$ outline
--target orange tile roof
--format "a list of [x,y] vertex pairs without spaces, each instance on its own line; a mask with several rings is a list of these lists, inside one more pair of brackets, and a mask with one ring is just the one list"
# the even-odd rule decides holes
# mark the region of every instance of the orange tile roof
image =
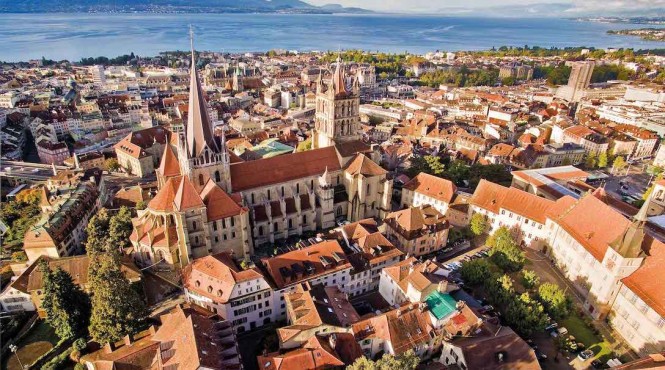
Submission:
[[181,180],[181,176],[177,176],[168,179],[164,185],[158,192],[155,196],[148,204],[148,208],[157,211],[174,211],[174,202],[177,191]]
[[650,307],[662,317],[665,317],[665,289],[663,289],[663,282],[665,279],[665,272],[663,268],[665,267],[665,244],[657,240],[654,240],[646,257],[643,264],[632,274],[622,280],[624,284]]
[[345,172],[346,172],[352,175],[356,175],[361,174],[367,177],[384,175],[388,172],[385,170],[365,155],[359,152],[345,167]]
[[243,207],[227,193],[213,181],[210,179],[204,188],[201,192],[200,196],[205,204],[206,208],[208,221],[214,221],[225,218],[241,214],[248,211]]
[[165,147],[160,164],[158,169],[162,176],[166,177],[179,176],[180,174],[180,169],[178,160],[170,145],[165,145]]
[[502,202],[506,195],[506,188],[502,186],[483,179],[481,179],[473,195],[469,200],[470,204],[486,209],[494,213],[498,213]]
[[401,354],[415,347],[429,342],[432,329],[429,321],[428,312],[417,309],[411,309],[411,304],[367,319],[359,322],[353,325],[353,331],[358,341],[368,338],[375,338],[390,342],[392,348],[395,354]]
[[608,247],[629,225],[629,221],[620,214],[594,196],[589,194],[584,196],[573,206],[565,213],[554,219],[562,228],[576,239],[598,261],[602,261]]
[[457,189],[455,185],[451,181],[425,173],[421,173],[405,184],[403,188],[410,190],[447,203],[451,202]]
[[236,163],[231,166],[232,188],[234,192],[243,191],[273,184],[287,182],[291,180],[314,176],[318,176],[324,173],[326,168],[330,171],[340,170],[341,168],[334,146],[320,149],[316,149],[307,151],[251,161]]
[[[284,353],[277,352],[257,357],[260,369],[269,370],[319,370],[335,368],[341,368],[352,362],[356,358],[361,356],[361,351],[357,344],[353,345],[355,339],[349,334],[338,333],[329,335],[336,335],[336,341],[340,344],[345,343],[349,344],[354,348],[350,351],[339,345],[335,348],[331,348],[330,341],[317,335],[309,339],[306,344],[300,348]],[[343,357],[348,357],[343,361]]]
[[225,303],[229,301],[235,285],[247,281],[258,279],[262,279],[263,275],[255,268],[244,270],[240,270],[230,254],[223,252],[218,254],[203,257],[196,259],[183,269],[183,284],[185,288],[198,294],[209,298],[216,302]]
[[188,176],[182,176],[179,186],[174,199],[174,203],[178,211],[182,211],[194,208],[204,207],[204,204],[201,198],[191,182]]

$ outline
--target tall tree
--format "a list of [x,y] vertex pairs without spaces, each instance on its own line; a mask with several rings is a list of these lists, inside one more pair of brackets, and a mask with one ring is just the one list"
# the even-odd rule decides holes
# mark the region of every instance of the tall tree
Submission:
[[571,307],[572,303],[565,293],[560,289],[558,285],[551,283],[544,283],[538,287],[538,298],[544,306],[546,311],[553,317],[559,319],[567,316]]
[[525,262],[525,255],[523,251],[519,249],[518,245],[510,231],[507,227],[502,226],[493,233],[487,240],[486,245],[491,247],[490,255],[495,264],[505,271],[517,271],[522,268]]
[[620,171],[625,168],[626,164],[625,160],[622,156],[618,156],[614,159],[612,168],[617,171]]
[[119,260],[111,254],[100,254],[96,257],[97,261],[96,271],[91,282],[92,290],[92,312],[89,331],[95,341],[102,344],[119,340],[127,334],[133,334],[140,330],[147,315],[147,310],[144,302],[125,277],[121,270]]
[[378,361],[373,361],[363,356],[359,358],[351,365],[346,368],[348,370],[415,370],[421,360],[414,352],[412,349],[403,354],[395,356],[388,354],[384,354]]
[[505,317],[506,321],[516,332],[522,336],[529,336],[535,332],[543,330],[547,324],[546,317],[543,306],[539,302],[535,300],[527,293],[523,293],[512,300],[507,309]]
[[105,208],[101,208],[96,215],[91,218],[86,227],[87,240],[86,241],[86,250],[89,254],[92,252],[99,252],[104,250],[105,242],[109,234],[109,230],[110,216]]
[[476,259],[463,263],[460,269],[460,273],[464,281],[468,284],[472,286],[478,285],[482,283],[487,280],[491,273],[489,264],[487,260],[483,258],[479,259]]
[[482,214],[478,213],[474,213],[471,218],[470,221],[470,229],[474,235],[478,236],[484,233],[487,229],[488,224],[486,218]]
[[45,311],[47,316],[46,320],[53,328],[60,339],[71,339],[77,337],[86,335],[91,310],[89,297],[79,286],[74,283],[70,274],[60,268],[52,271],[46,262],[42,260],[40,268],[43,275],[44,291],[44,297],[42,302],[42,306]]
[[594,152],[590,152],[586,157],[585,161],[585,165],[587,169],[592,169],[596,167],[597,163],[597,157],[595,153]]
[[125,248],[131,246],[129,239],[133,229],[133,226],[131,218],[132,214],[128,208],[123,206],[117,213],[110,218],[109,225],[109,236],[114,247],[117,248]]
[[607,167],[608,163],[608,153],[606,152],[601,152],[598,158],[598,162],[597,163],[599,168],[603,168]]

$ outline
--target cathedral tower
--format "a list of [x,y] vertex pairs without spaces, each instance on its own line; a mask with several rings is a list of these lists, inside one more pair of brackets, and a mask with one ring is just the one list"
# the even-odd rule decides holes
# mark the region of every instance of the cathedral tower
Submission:
[[321,74],[317,82],[315,128],[312,141],[313,148],[321,148],[359,139],[361,138],[360,131],[361,131],[359,111],[360,100],[359,95],[359,81],[355,78],[351,90],[346,86],[344,68],[341,60],[338,56],[337,64],[330,83],[324,83]]
[[198,191],[205,185],[208,179],[212,179],[226,191],[231,193],[230,166],[230,160],[226,145],[225,134],[221,134],[221,139],[213,134],[212,120],[209,115],[206,100],[196,68],[195,52],[193,45],[193,34],[191,34],[191,44],[192,56],[190,76],[190,84],[187,125],[185,131],[181,133],[178,142],[178,158],[182,175],[187,175]]

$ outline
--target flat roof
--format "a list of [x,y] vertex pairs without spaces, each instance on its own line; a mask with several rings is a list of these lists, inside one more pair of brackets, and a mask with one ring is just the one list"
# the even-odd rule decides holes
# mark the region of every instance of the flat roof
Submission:
[[449,315],[457,310],[457,301],[450,295],[446,293],[442,293],[437,290],[426,297],[425,301],[428,306],[431,313],[439,320]]

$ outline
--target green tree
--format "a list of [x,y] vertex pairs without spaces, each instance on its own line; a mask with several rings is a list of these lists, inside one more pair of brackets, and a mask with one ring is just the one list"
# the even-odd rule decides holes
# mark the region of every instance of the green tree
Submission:
[[540,281],[539,282],[539,278],[533,270],[523,270],[522,275],[522,282],[523,286],[527,289],[531,289],[538,285]]
[[626,164],[626,162],[622,155],[621,157],[620,155],[616,157],[613,162],[613,169],[617,171],[620,171],[625,168]]
[[546,316],[544,313],[544,309],[542,304],[535,300],[528,293],[524,293],[511,301],[506,310],[505,317],[506,322],[520,335],[524,337],[532,336],[533,333],[544,330],[547,324]]
[[144,201],[140,201],[136,203],[136,207],[134,207],[138,210],[145,210],[143,209],[147,208],[147,203]]
[[46,319],[60,339],[66,340],[81,336],[87,335],[87,327],[90,316],[90,301],[88,295],[81,290],[81,288],[74,283],[71,276],[65,271],[59,268],[54,271],[51,270],[46,262],[42,260],[40,268],[43,275],[44,289],[44,297],[42,303],[42,307],[46,313]]
[[490,266],[489,262],[486,259],[482,258],[480,259],[476,259],[469,261],[463,263],[460,269],[460,273],[464,281],[468,284],[472,286],[480,285],[486,281],[491,275]]
[[87,239],[86,242],[86,250],[90,255],[90,252],[98,252],[106,250],[106,242],[109,236],[110,216],[105,208],[101,208],[90,220],[86,228]]
[[410,166],[407,171],[408,176],[413,177],[423,172],[432,175],[439,176],[443,174],[445,169],[444,165],[441,162],[439,157],[427,155],[428,156],[413,156],[410,160]]
[[117,256],[101,253],[94,257],[98,260],[95,267],[97,271],[92,276],[92,312],[89,329],[91,335],[95,341],[102,344],[117,341],[128,334],[134,334],[141,329],[147,316],[147,310],[144,302],[122,273]]
[[507,86],[514,86],[516,83],[517,82],[515,78],[513,77],[505,77],[507,78],[503,78],[501,82],[502,82],[502,85]]
[[378,361],[373,361],[363,356],[359,357],[353,364],[347,366],[346,370],[415,370],[420,362],[420,359],[413,350],[409,350],[402,354],[395,356],[388,354],[384,354]]
[[599,168],[603,168],[607,167],[608,163],[608,156],[607,152],[601,152],[599,156],[598,157],[598,161],[597,163]]
[[489,300],[493,303],[503,306],[507,305],[510,302],[514,295],[513,282],[509,275],[504,274],[500,275],[495,273],[490,275],[490,277],[484,282],[483,286],[488,295]]
[[499,267],[505,271],[517,271],[521,269],[525,262],[525,254],[518,246],[508,227],[502,226],[493,233],[487,240],[486,245],[491,247],[490,252],[490,256],[493,262]]
[[310,138],[307,139],[298,144],[296,151],[299,152],[307,151],[312,149],[312,139]]
[[470,221],[470,229],[474,235],[478,236],[483,234],[487,230],[488,224],[486,218],[482,214],[478,213],[474,213],[471,218]]
[[108,171],[114,172],[118,171],[121,167],[117,159],[115,158],[108,158],[104,163],[105,167],[109,170]]
[[597,157],[595,153],[596,152],[590,152],[586,157],[585,161],[585,165],[587,169],[592,169],[596,167],[597,163]]
[[115,248],[126,248],[131,246],[129,239],[133,229],[133,226],[131,218],[131,212],[128,208],[123,206],[117,213],[110,218],[109,225],[109,232],[108,232],[111,244]]
[[538,287],[538,299],[540,300],[551,317],[558,319],[564,318],[568,315],[572,302],[559,287],[558,285],[551,283],[544,283]]

